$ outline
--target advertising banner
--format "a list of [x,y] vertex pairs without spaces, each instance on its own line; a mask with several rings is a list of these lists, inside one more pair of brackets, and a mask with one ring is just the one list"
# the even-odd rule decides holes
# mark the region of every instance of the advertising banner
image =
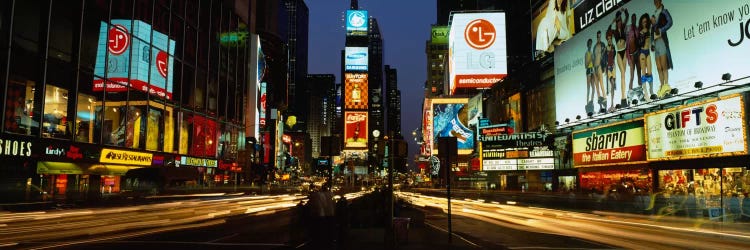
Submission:
[[436,45],[447,45],[448,43],[449,26],[432,26],[431,29],[431,41],[430,39],[431,44]]
[[[695,89],[695,82],[702,81],[704,89],[722,83],[721,78],[724,73],[730,73],[734,79],[746,77],[750,71],[750,51],[744,41],[748,36],[747,23],[750,7],[746,1],[699,1],[657,0],[653,1],[631,1],[616,9],[613,13],[603,16],[568,41],[557,48],[554,55],[555,75],[555,96],[557,120],[574,119],[578,114],[585,118],[588,112],[613,111],[616,104],[632,104],[633,99],[641,103],[651,100],[651,93],[660,99],[669,98],[668,94],[672,88],[677,88],[679,93],[684,93]],[[592,43],[589,49],[588,40]]]
[[673,108],[645,115],[646,139],[648,145],[647,160],[660,160],[708,157],[714,157],[724,155],[743,155],[747,154],[744,104],[741,96],[737,95]]
[[499,12],[484,12],[482,13],[457,13],[453,15],[449,33],[449,56],[450,88],[451,94],[458,88],[488,88],[505,77],[507,73],[507,57],[505,21],[505,13]]
[[150,166],[152,163],[152,154],[150,153],[130,151],[123,150],[119,150],[104,148],[101,153],[100,160],[98,160],[102,163],[113,163],[118,164],[133,165]]
[[439,154],[437,142],[439,137],[456,137],[458,145],[458,154],[469,154],[473,151],[474,145],[474,131],[468,127],[469,115],[468,104],[468,98],[437,98],[432,100],[432,142],[433,146],[431,150],[433,154]]
[[[167,99],[172,99],[173,60],[175,45],[175,41],[170,39],[164,34],[152,30],[149,24],[136,20],[113,19],[111,26],[104,22],[101,22],[98,44],[97,57],[95,67],[95,74],[106,77],[105,79],[120,84],[107,83],[106,92],[120,92],[127,91],[127,87],[146,92]],[[105,81],[101,79],[94,79],[93,91],[105,91]]]
[[346,29],[347,35],[356,36],[367,36],[368,32],[369,25],[369,21],[368,12],[365,10],[346,10]]
[[368,71],[368,47],[345,47],[345,71]]
[[265,82],[260,82],[259,87],[259,101],[258,106],[259,112],[259,124],[264,127],[266,124],[266,111],[267,113],[266,105],[267,95],[266,91],[267,87],[267,83]]
[[535,59],[539,59],[554,51],[555,47],[566,41],[576,34],[607,14],[617,11],[620,6],[631,0],[600,0],[596,1],[574,0],[544,0],[534,9],[532,21],[532,40],[535,52]]
[[483,94],[480,93],[469,99],[468,103],[469,115],[468,113],[469,117],[468,125],[473,129],[477,128],[479,121],[479,120],[483,115]]
[[607,164],[629,164],[644,163],[646,159],[646,147],[644,139],[644,123],[642,119],[628,121],[580,131],[574,131],[572,136],[573,140],[572,147],[574,164],[576,167]]
[[432,144],[433,140],[433,132],[432,127],[433,121],[432,108],[432,104],[431,99],[425,97],[423,105],[423,119],[422,130],[423,140],[426,145],[422,154],[427,155],[431,155]]
[[368,74],[364,73],[345,73],[344,78],[344,89],[345,109],[349,109],[368,110]]
[[367,120],[368,116],[368,112],[345,112],[345,122],[344,126],[345,132],[345,148],[366,148],[368,139],[368,122]]

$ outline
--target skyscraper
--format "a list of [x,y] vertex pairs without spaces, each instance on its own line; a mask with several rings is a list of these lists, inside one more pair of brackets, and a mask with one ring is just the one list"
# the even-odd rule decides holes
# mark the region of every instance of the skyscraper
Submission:
[[288,33],[288,92],[289,104],[287,114],[297,116],[298,123],[302,126],[294,130],[305,129],[304,123],[308,122],[309,117],[308,115],[307,104],[311,102],[308,97],[309,86],[306,82],[308,63],[308,41],[309,11],[307,6],[303,0],[285,0],[284,2],[288,16],[287,29]]
[[371,97],[370,100],[370,128],[368,132],[371,134],[373,130],[385,131],[384,117],[385,113],[383,104],[384,100],[383,81],[383,39],[376,18],[370,16],[369,39],[368,47],[369,57],[369,93]]
[[401,93],[398,88],[398,84],[397,80],[398,78],[397,69],[393,68],[389,65],[385,65],[386,89],[386,95],[387,107],[386,111],[387,119],[387,131],[392,132],[396,138],[401,138]]
[[321,136],[330,136],[333,123],[333,100],[335,88],[335,76],[332,74],[311,74],[307,76],[306,82],[316,88],[311,88],[309,97],[310,101],[307,107],[307,111],[309,119],[306,128],[312,142],[312,157],[316,158],[320,156],[320,150]]

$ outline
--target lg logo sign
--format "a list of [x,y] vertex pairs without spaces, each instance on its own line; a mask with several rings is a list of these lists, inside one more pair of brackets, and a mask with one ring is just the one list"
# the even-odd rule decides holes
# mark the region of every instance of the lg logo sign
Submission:
[[130,37],[127,30],[124,26],[120,25],[114,25],[109,31],[108,49],[110,53],[115,55],[119,55],[126,51],[130,43]]
[[496,35],[496,31],[494,25],[488,21],[483,19],[476,19],[467,24],[464,32],[464,36],[465,40],[469,46],[473,48],[478,50],[482,50],[487,48],[491,46],[495,41]]

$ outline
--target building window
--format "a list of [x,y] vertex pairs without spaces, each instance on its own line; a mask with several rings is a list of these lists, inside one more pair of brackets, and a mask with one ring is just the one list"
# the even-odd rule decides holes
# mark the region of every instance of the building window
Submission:
[[97,102],[97,99],[93,96],[85,94],[78,94],[78,101],[76,110],[76,114],[75,141],[83,142],[94,143],[94,129],[95,115],[99,113],[94,112],[93,104]]
[[67,126],[68,122],[67,112],[68,100],[68,90],[51,85],[46,85],[43,121],[42,126],[43,128],[42,133],[42,137],[51,138],[65,138],[70,134],[69,132],[71,128]]
[[8,132],[22,134],[31,134],[32,128],[39,128],[39,123],[33,120],[34,97],[35,85],[33,81],[23,81],[25,82],[11,80],[7,87],[8,89],[6,95],[5,130]]

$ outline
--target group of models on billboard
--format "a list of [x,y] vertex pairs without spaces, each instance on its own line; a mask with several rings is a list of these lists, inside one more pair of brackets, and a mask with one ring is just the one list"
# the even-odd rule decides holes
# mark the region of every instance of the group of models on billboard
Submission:
[[[695,89],[695,82],[702,81],[702,89],[713,87],[727,80],[721,77],[727,72],[739,79],[746,75],[748,63],[744,56],[748,51],[740,47],[746,30],[746,16],[750,15],[750,4],[733,1],[722,2],[655,0],[628,1],[620,7],[616,5],[609,10],[611,14],[598,16],[595,23],[587,23],[586,30],[576,31],[576,35],[554,50],[557,116],[560,120],[588,114],[616,112],[618,107],[623,108],[646,102],[668,98],[682,92],[686,93]],[[741,36],[737,36],[738,23],[742,32]],[[582,20],[583,16],[576,16],[576,24]],[[585,86],[586,98],[581,97]]]
[[[654,0],[654,14],[644,13],[639,15],[623,8],[615,13],[615,17],[610,26],[603,32],[597,29],[595,41],[589,37],[586,43],[587,49],[584,56],[585,60],[587,87],[587,102],[586,107],[587,113],[595,112],[594,101],[598,104],[600,112],[613,112],[617,103],[622,107],[628,107],[632,100],[645,101],[650,101],[652,93],[658,98],[663,98],[669,94],[671,90],[669,83],[669,71],[673,66],[667,32],[672,26],[672,17],[660,0]],[[654,91],[653,63],[659,76],[658,89]],[[617,77],[619,80],[619,101],[615,101],[618,85]],[[628,88],[626,90],[626,72],[629,72]],[[633,87],[634,80],[638,85]]]

